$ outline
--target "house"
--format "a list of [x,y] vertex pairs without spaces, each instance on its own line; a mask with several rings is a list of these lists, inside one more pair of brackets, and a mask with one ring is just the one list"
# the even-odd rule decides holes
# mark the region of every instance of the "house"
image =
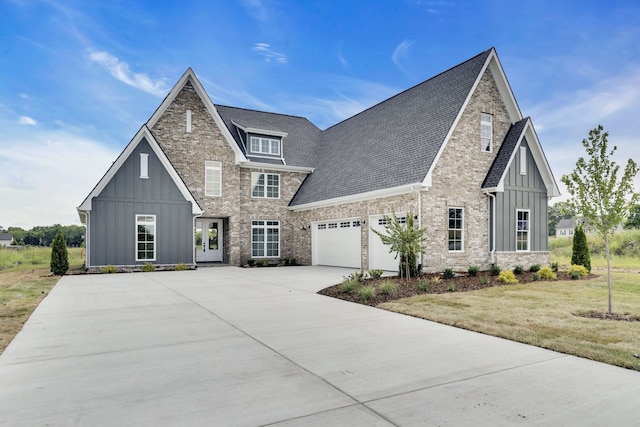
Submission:
[[516,264],[548,263],[547,201],[560,194],[530,118],[523,117],[508,82],[494,47],[323,131],[306,118],[213,104],[194,72],[189,68],[77,209],[86,230],[86,267],[95,269],[105,265],[134,266],[149,262],[157,265],[221,263],[240,265],[251,259],[293,259],[302,264],[340,266],[362,269],[397,270],[398,262],[372,230],[383,230],[388,215],[413,216],[417,225],[427,230],[421,262],[425,271],[441,271],[448,266],[462,271],[475,264],[485,269],[494,263],[506,269]]
[[579,222],[574,218],[565,219],[567,218],[560,220],[556,226],[556,237],[573,237],[575,229]]
[[0,246],[10,246],[13,240],[13,235],[9,233],[0,233]]

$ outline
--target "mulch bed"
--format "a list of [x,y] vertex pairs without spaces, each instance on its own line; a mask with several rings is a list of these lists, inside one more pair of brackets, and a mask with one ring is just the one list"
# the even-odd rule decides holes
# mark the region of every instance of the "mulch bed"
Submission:
[[625,321],[632,322],[636,321],[640,321],[640,316],[627,314],[613,313],[610,314],[605,312],[599,312],[592,311],[588,312],[576,313],[577,316],[596,319],[606,320]]
[[[364,301],[356,292],[347,293],[341,291],[339,284],[320,290],[319,294],[356,303],[375,306],[381,303],[422,294],[439,294],[453,292],[467,292],[497,286],[510,285],[503,282],[498,282],[495,276],[491,276],[488,271],[480,272],[476,277],[471,277],[466,274],[458,274],[452,279],[443,279],[441,273],[424,274],[417,278],[402,280],[397,277],[386,277],[378,280],[368,279],[364,281],[364,285],[375,285],[385,280],[393,280],[398,286],[396,295],[383,295],[378,292],[376,296],[368,301]],[[516,276],[520,284],[533,282],[533,273],[525,272]],[[417,286],[417,281],[429,280],[429,291],[418,291]],[[565,272],[557,272],[557,280],[571,280],[570,276]],[[580,280],[588,280],[598,276],[591,274]],[[433,277],[440,277],[440,283],[433,283]]]

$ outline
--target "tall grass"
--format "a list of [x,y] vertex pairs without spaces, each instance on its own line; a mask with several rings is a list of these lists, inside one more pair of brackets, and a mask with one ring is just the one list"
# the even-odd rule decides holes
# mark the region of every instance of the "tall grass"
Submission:
[[[31,269],[49,268],[51,257],[51,247],[35,247],[29,246],[19,250],[0,247],[0,272],[5,271],[17,271]],[[70,269],[79,269],[84,263],[84,252],[82,248],[68,248]]]
[[[612,259],[619,268],[640,268],[640,230],[635,229],[633,230],[622,230],[615,233],[610,240],[610,251]],[[549,237],[549,248],[553,261],[558,262],[562,265],[566,266],[570,265],[572,250],[573,239],[564,237]],[[595,234],[587,234],[587,240],[591,256],[592,263],[592,267],[598,268],[602,268],[606,266],[605,247],[603,239],[599,236]]]

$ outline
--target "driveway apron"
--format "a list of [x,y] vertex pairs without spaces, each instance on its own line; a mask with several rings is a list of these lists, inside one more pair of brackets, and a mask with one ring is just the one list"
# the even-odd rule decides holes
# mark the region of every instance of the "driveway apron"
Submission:
[[156,426],[189,425],[216,426],[394,426],[457,425],[637,425],[640,418],[640,373],[315,294],[318,290],[338,282],[353,270],[325,267],[288,267],[249,269],[221,267],[179,272],[64,276],[37,308],[21,332],[0,357],[0,425]]

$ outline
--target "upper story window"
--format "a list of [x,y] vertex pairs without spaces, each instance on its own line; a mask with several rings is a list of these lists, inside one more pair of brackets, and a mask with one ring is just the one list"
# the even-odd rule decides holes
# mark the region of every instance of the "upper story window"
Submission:
[[205,161],[205,196],[211,196],[216,197],[221,196],[221,187],[222,183],[221,176],[221,162],[217,161]]
[[280,140],[272,138],[251,136],[250,141],[250,149],[251,153],[260,154],[275,155],[279,156],[281,152],[280,145]]
[[252,172],[252,198],[280,198],[280,175],[275,174]]
[[481,113],[481,150],[485,152],[492,152],[492,138],[493,134],[492,129],[492,115],[485,113]]

